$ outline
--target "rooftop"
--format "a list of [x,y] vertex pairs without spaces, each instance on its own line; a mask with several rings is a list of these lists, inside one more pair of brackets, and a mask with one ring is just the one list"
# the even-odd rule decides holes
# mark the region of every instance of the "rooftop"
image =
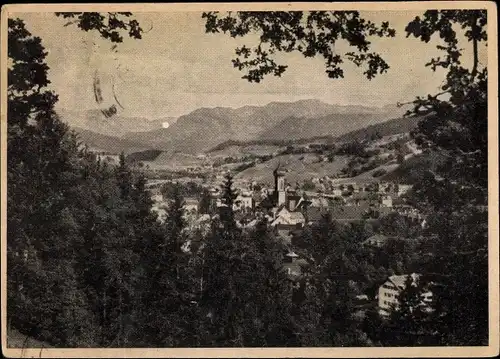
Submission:
[[[398,287],[402,289],[405,287],[405,282],[407,278],[410,275],[394,275],[389,277],[389,280],[395,284]],[[419,279],[421,275],[419,274],[413,273],[411,274],[410,274],[413,279],[414,282]]]

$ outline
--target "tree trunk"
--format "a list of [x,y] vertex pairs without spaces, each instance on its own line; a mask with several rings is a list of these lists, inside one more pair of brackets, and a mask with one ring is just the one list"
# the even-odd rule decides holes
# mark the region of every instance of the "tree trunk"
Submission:
[[471,28],[473,48],[473,65],[471,73],[472,78],[474,79],[477,74],[478,65],[479,61],[478,56],[478,42],[479,32],[480,30],[477,25],[477,16],[474,16]]

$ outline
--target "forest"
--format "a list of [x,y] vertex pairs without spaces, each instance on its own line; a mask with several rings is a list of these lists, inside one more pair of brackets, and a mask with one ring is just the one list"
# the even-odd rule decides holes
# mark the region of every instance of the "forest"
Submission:
[[[8,55],[11,65],[8,71],[7,198],[7,326],[57,347],[210,347],[488,345],[488,224],[486,207],[488,202],[487,134],[487,69],[477,62],[477,43],[487,41],[485,10],[431,10],[407,24],[407,34],[427,42],[432,35],[444,39],[443,58],[429,60],[429,72],[443,66],[447,72],[443,93],[415,99],[412,114],[422,116],[412,136],[420,147],[440,153],[446,160],[431,170],[422,167],[421,181],[415,184],[411,202],[430,218],[423,236],[433,243],[431,248],[414,248],[396,243],[386,251],[366,251],[360,244],[373,230],[368,223],[345,226],[326,217],[294,240],[313,264],[300,282],[290,281],[283,269],[283,246],[264,222],[248,233],[237,228],[231,205],[236,197],[230,175],[221,183],[224,201],[228,209],[213,219],[208,235],[197,234],[189,253],[181,248],[187,236],[183,214],[183,194],[174,186],[167,191],[170,203],[165,223],[160,223],[151,210],[152,202],[145,188],[146,177],[122,155],[117,166],[98,159],[58,117],[54,107],[59,97],[49,88],[44,40],[29,32],[21,19],[8,19]],[[366,66],[366,77],[381,76],[388,66],[380,55],[370,52],[366,35],[395,36],[386,22],[380,28],[362,19],[357,11],[324,12],[245,12],[229,14],[205,13],[206,31],[242,37],[255,31],[274,52],[264,53],[261,46],[236,49],[235,67],[247,73],[242,78],[259,83],[266,76],[278,76],[287,70],[268,55],[282,51],[325,57],[328,77],[342,81],[342,60],[332,53],[330,45],[342,37],[354,50],[345,59]],[[381,284],[390,274],[417,271],[432,285],[436,300],[431,314],[419,310],[418,300],[421,287],[409,285],[400,295],[401,309],[386,320],[370,309],[362,320],[356,318],[355,296]],[[97,31],[104,38],[118,45],[127,35],[140,41],[142,29],[131,13],[61,13],[84,31]],[[405,238],[417,230],[399,218],[387,218],[379,224],[391,236]],[[475,51],[471,69],[463,67],[455,28],[463,29],[467,40]]]

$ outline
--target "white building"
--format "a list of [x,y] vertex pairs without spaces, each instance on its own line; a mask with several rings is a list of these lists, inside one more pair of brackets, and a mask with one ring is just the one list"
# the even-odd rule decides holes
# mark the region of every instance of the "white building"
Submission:
[[[383,285],[379,287],[378,298],[379,313],[383,316],[388,316],[393,309],[397,310],[399,306],[399,295],[405,288],[406,280],[409,275],[394,275],[389,277]],[[421,305],[423,310],[431,310],[430,305],[432,301],[432,291],[426,291],[421,294]],[[415,286],[421,275],[412,272],[411,276]]]
[[184,210],[187,212],[192,212],[197,213],[199,209],[199,200],[195,198],[187,198],[185,199]]
[[273,227],[279,225],[290,225],[294,226],[299,225],[304,225],[305,221],[304,215],[300,212],[290,212],[286,207],[282,207],[276,215],[275,219],[272,221],[271,226]]
[[381,204],[383,207],[387,207],[392,208],[393,204],[392,202],[392,198],[393,197],[385,195],[387,196],[383,196],[381,200]]
[[342,196],[342,191],[340,189],[336,188],[331,191],[331,192],[333,196],[340,196],[338,197]]

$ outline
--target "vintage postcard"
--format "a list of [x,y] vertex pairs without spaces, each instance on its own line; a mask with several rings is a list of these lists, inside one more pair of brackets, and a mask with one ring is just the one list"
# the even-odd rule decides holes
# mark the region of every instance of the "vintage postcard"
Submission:
[[494,1],[431,1],[419,2],[98,4],[5,5],[1,14],[1,215],[2,352],[6,357],[213,357],[471,357],[499,355],[498,121],[497,10]]

